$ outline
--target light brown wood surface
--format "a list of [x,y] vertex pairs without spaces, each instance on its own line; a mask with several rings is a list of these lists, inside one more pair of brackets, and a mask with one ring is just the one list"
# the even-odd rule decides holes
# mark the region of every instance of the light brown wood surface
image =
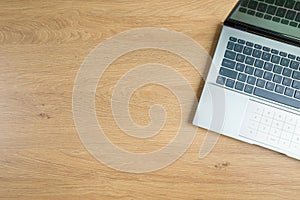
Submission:
[[[81,143],[74,124],[72,112],[72,96],[74,80],[81,64],[93,48],[115,34],[138,27],[160,27],[181,32],[192,38],[200,44],[212,55],[215,48],[221,24],[235,4],[237,0],[174,0],[140,0],[125,1],[121,0],[69,1],[0,1],[0,181],[0,199],[128,199],[286,199],[300,199],[300,162],[275,152],[221,136],[213,151],[203,159],[198,158],[200,146],[206,134],[205,130],[200,129],[193,143],[184,155],[168,167],[151,173],[135,174],[120,172],[104,165],[92,157]],[[124,73],[138,65],[150,62],[159,62],[173,67],[182,73],[198,94],[203,82],[191,65],[184,60],[172,54],[157,50],[142,50],[129,53],[119,58],[107,69],[98,85],[96,100],[97,116],[101,125],[113,142],[126,150],[134,152],[147,152],[159,149],[169,142],[177,131],[180,120],[179,104],[173,94],[164,87],[153,85],[148,85],[135,92],[130,103],[130,111],[135,122],[141,125],[149,123],[148,106],[158,102],[165,105],[168,116],[167,122],[159,135],[146,140],[139,140],[125,135],[117,126],[112,116],[110,107],[112,92],[116,83]]]

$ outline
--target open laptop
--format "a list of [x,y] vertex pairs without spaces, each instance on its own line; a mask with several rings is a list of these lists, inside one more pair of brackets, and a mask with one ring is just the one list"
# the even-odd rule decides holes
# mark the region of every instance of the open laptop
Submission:
[[300,160],[300,41],[300,0],[240,0],[226,20],[224,24],[209,72],[194,119],[193,124],[245,142],[257,145],[285,154]]

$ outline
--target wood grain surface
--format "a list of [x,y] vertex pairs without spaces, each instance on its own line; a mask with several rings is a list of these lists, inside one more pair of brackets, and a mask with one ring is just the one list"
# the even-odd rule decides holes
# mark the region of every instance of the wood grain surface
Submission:
[[[138,27],[154,27],[165,28],[183,33],[192,38],[204,47],[209,54],[213,56],[221,24],[237,1],[233,0],[174,0],[146,0],[142,1],[136,0],[125,1],[121,0],[91,0],[87,1],[73,0],[64,1],[10,0],[0,2],[0,167],[0,199],[74,199],[204,199],[299,199],[300,191],[300,162],[275,152],[221,136],[213,151],[202,160],[198,156],[200,147],[207,132],[200,128],[194,142],[183,156],[166,168],[150,173],[136,174],[121,172],[108,167],[91,156],[81,142],[74,124],[72,112],[72,99],[73,85],[80,66],[89,53],[100,43],[118,33]],[[113,143],[131,152],[149,152],[159,149],[168,143],[176,133],[180,119],[180,106],[173,93],[158,85],[146,85],[135,92],[130,103],[130,112],[136,124],[145,125],[149,123],[148,108],[154,103],[164,104],[168,115],[167,121],[160,134],[146,140],[142,140],[127,136],[117,126],[111,114],[111,100],[112,92],[118,80],[129,70],[144,63],[154,62],[163,63],[176,69],[188,80],[199,97],[199,91],[203,86],[203,80],[195,71],[191,65],[181,58],[172,54],[158,50],[149,49],[128,53],[112,63],[102,76],[97,89],[96,100],[96,109],[99,122]]]

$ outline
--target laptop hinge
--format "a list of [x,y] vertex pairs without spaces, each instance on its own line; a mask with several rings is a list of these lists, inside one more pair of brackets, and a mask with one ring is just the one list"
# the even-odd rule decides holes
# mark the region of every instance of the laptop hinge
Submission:
[[226,20],[224,23],[224,25],[240,30],[247,32],[265,37],[278,41],[290,44],[295,46],[300,47],[300,40],[299,40],[296,38],[285,37],[281,35],[276,35],[276,33],[273,33],[268,30],[260,29],[254,28],[256,27],[249,26],[245,24],[241,23],[237,21],[231,20]]

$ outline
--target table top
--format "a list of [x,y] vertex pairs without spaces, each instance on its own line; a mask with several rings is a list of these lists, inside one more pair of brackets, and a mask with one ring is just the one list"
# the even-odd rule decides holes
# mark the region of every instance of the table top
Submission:
[[[203,129],[196,129],[195,136],[179,158],[172,160],[168,153],[157,159],[151,156],[141,162],[124,159],[116,161],[120,156],[98,144],[94,131],[100,127],[92,125],[93,120],[80,116],[76,119],[77,110],[93,112],[111,146],[117,146],[129,155],[149,156],[153,152],[158,152],[171,142],[182,124],[181,119],[183,112],[174,90],[159,84],[145,84],[138,88],[127,87],[126,82],[119,82],[125,74],[134,73],[135,67],[148,63],[158,63],[169,66],[185,78],[198,98],[204,83],[203,79],[191,64],[179,56],[164,50],[155,48],[136,49],[116,58],[101,75],[98,80],[87,77],[75,82],[79,69],[87,69],[95,64],[112,58],[112,54],[93,51],[98,57],[89,64],[92,50],[106,44],[117,50],[124,47],[122,41],[109,39],[117,34],[137,28],[148,27],[155,31],[165,31],[172,41],[172,34],[182,37],[181,33],[187,36],[183,41],[192,39],[202,46],[209,55],[213,55],[222,23],[237,1],[233,0],[211,0],[195,1],[191,0],[173,1],[167,0],[91,1],[19,1],[13,0],[0,2],[0,66],[1,70],[0,81],[0,198],[9,199],[181,199],[297,199],[300,192],[300,162],[296,160],[272,151],[235,140],[221,135],[209,154],[199,159],[199,149],[209,136],[217,137]],[[143,130],[144,138],[138,138],[133,135],[129,136],[119,125],[115,118],[119,111],[129,111],[130,117],[141,129],[151,122],[149,110],[153,104],[163,104],[166,114],[160,132],[154,136]],[[94,88],[94,111],[84,107],[87,95],[93,90],[79,90],[75,103],[76,111],[72,105],[76,83]],[[131,89],[132,95],[125,110],[122,103],[112,101],[114,91],[118,84],[122,86],[120,94],[126,96]],[[139,76],[133,74],[127,83],[136,83],[147,79],[147,73]],[[155,124],[161,121],[160,116],[153,115]],[[127,127],[127,118],[123,118],[123,126]],[[82,123],[91,124],[86,127],[79,127]],[[175,150],[183,148],[179,142]],[[144,31],[140,36],[144,36],[151,32]],[[93,157],[89,152],[99,151]],[[159,44],[169,40],[164,37]],[[125,48],[132,47],[128,41]],[[112,105],[120,105],[113,110]],[[139,168],[129,170],[130,166]]]

